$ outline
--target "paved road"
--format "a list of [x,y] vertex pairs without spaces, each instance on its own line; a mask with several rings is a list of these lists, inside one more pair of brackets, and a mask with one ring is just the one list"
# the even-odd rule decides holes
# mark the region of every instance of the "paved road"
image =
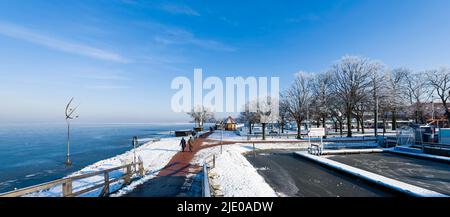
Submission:
[[254,157],[253,155],[246,155],[247,159],[257,168],[259,173],[265,178],[266,182],[278,192],[285,196],[316,197],[374,197],[385,196],[383,197],[395,196],[395,193],[347,176],[304,159],[296,157],[291,153],[281,152],[261,152]]
[[378,153],[376,154],[366,154],[344,155],[339,155],[331,156],[329,159],[336,161],[381,175],[434,191],[445,194],[450,195],[450,164],[443,163],[399,155],[390,153]]

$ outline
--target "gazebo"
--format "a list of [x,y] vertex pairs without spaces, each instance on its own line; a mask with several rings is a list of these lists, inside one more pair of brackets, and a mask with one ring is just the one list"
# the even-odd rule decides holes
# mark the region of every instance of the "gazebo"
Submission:
[[235,131],[237,129],[237,125],[235,120],[230,116],[224,121],[224,126],[226,131]]

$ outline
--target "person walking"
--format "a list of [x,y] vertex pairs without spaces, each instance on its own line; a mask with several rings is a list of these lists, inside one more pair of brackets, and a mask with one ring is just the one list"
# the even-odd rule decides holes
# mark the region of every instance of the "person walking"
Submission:
[[184,136],[181,140],[180,144],[182,149],[182,152],[184,152],[186,145],[186,139],[185,141]]
[[194,139],[193,141],[192,137],[190,137],[189,141],[188,139],[189,151],[192,152],[193,146]]

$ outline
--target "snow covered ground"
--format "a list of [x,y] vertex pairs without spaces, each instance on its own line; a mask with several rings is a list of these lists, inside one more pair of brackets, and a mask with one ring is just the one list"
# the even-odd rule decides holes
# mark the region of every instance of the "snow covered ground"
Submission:
[[[253,144],[238,144],[222,146],[222,154],[220,146],[204,149],[198,152],[191,163],[203,164],[204,160],[211,162],[213,154],[216,156],[215,168],[210,170],[210,174],[216,174],[216,177],[210,180],[212,185],[219,185],[221,191],[225,197],[275,197],[279,195],[265,182],[263,177],[258,174],[257,169],[252,166],[243,155],[245,153],[253,150]],[[290,149],[295,150],[307,148],[307,144],[281,143],[255,143],[255,149],[258,150],[281,149]]]
[[[173,138],[166,138],[156,141],[147,142],[136,149],[136,155],[140,157],[143,161],[144,167],[146,174],[144,177],[133,182],[129,185],[110,196],[120,196],[131,190],[138,185],[156,176],[157,172],[165,166],[176,153],[180,150],[179,145],[179,138]],[[120,166],[129,163],[133,162],[133,152],[132,150],[108,159],[102,160],[84,168],[83,169],[72,174],[69,177],[107,169]],[[73,192],[90,187],[103,182],[104,176],[102,175],[92,177],[76,181],[73,182]],[[62,195],[62,186],[55,186],[55,187],[39,192],[27,195],[27,196],[48,197],[56,197]],[[101,188],[82,195],[84,197],[96,197],[101,193]],[[121,181],[110,185],[110,192],[114,192],[122,187],[123,183]],[[110,173],[110,179],[114,179],[123,175],[125,171],[115,171]]]

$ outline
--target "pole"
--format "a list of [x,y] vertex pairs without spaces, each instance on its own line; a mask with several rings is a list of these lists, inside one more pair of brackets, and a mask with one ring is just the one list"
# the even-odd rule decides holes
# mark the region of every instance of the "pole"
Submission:
[[434,97],[432,97],[432,121],[434,121],[435,117],[434,101]]
[[223,149],[223,129],[221,129],[221,136],[220,147],[221,149],[220,150],[222,155]]
[[70,123],[67,119],[66,123],[67,121],[67,156],[66,165],[70,166],[72,163],[70,159]]
[[376,138],[378,134],[378,97],[376,97],[376,105],[375,110],[374,125],[374,132]]

